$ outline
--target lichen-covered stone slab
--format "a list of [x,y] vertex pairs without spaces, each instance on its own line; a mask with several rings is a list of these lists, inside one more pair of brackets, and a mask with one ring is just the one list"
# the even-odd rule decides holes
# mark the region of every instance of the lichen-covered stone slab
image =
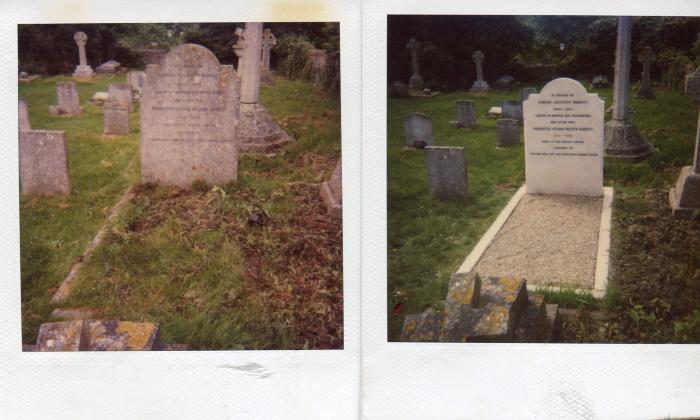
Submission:
[[476,272],[470,272],[468,273],[454,273],[451,277],[446,300],[451,303],[457,303],[470,306],[475,308],[479,303],[479,298],[481,286],[481,280]]
[[511,307],[507,306],[489,305],[481,308],[472,308],[462,311],[459,323],[449,332],[445,331],[443,334],[444,341],[455,342],[505,342],[512,341],[514,323],[511,312]]
[[142,351],[157,350],[159,331],[158,325],[152,323],[109,320],[86,320],[84,326],[85,350],[92,351]]
[[418,342],[433,342],[438,341],[442,327],[443,313],[430,308],[421,314],[407,315],[404,320],[404,323],[402,328],[401,341]]
[[546,325],[546,305],[544,295],[529,295],[527,304],[523,310],[516,323],[514,334],[514,340],[518,342],[540,342],[544,336]]
[[45,323],[40,326],[36,347],[36,351],[48,352],[59,351],[77,351],[81,350],[81,345],[82,327],[83,321],[79,320],[75,321],[69,321],[50,323]]
[[481,288],[480,305],[483,306],[490,304],[501,306],[512,306],[514,310],[514,315],[518,316],[527,303],[527,292],[525,279],[512,277],[490,277],[481,281]]

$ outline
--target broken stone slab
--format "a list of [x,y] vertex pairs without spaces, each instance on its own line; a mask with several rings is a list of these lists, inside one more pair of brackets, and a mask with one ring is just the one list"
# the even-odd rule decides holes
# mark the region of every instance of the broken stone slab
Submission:
[[486,306],[491,305],[508,307],[511,311],[513,320],[519,316],[528,301],[527,296],[526,283],[525,279],[510,277],[490,277],[481,281],[481,294],[479,300],[480,306]]
[[73,320],[67,321],[41,324],[36,347],[36,351],[141,351],[158,350],[160,345],[159,340],[159,326],[153,323],[110,320]]
[[443,321],[443,313],[435,311],[432,307],[420,314],[408,315],[405,317],[401,335],[401,341],[420,342],[435,342],[439,339]]
[[83,320],[75,320],[73,321],[68,321],[52,323],[45,323],[40,326],[36,347],[36,351],[48,352],[57,351],[77,351],[81,350],[82,332]]
[[516,323],[514,334],[514,341],[519,342],[540,342],[544,337],[546,326],[547,313],[546,312],[546,305],[544,295],[535,294],[528,296],[528,302],[521,314]]
[[492,118],[497,118],[501,116],[502,114],[502,108],[500,107],[494,106],[490,108],[487,114],[487,117]]
[[454,273],[451,277],[446,298],[447,302],[453,303],[457,303],[474,307],[479,306],[479,298],[481,286],[481,280],[477,273],[473,272],[466,273]]

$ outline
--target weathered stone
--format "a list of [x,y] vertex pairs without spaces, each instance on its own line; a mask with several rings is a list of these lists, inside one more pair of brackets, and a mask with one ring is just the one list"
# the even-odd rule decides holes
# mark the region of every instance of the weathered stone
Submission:
[[145,71],[129,71],[127,74],[127,80],[132,90],[132,95],[133,99],[140,99],[144,83],[145,75]]
[[78,46],[79,54],[79,64],[76,68],[73,74],[73,77],[81,79],[87,79],[91,78],[95,74],[91,66],[88,65],[86,55],[85,48],[86,42],[88,38],[84,32],[80,31],[74,35],[74,40]]
[[399,81],[395,81],[392,85],[391,88],[390,93],[392,97],[406,97],[409,95],[409,91],[407,86],[403,83]]
[[129,134],[129,113],[130,109],[128,104],[115,100],[109,99],[104,105],[104,128],[103,135],[108,136],[121,136]]
[[24,97],[20,97],[18,103],[19,125],[19,131],[27,131],[31,130],[31,128],[28,111],[27,103]]
[[108,61],[96,67],[95,72],[102,74],[114,74],[118,73],[121,69],[120,63],[114,60],[108,60]]
[[409,80],[409,90],[421,90],[423,87],[423,81],[419,73],[418,51],[419,45],[415,38],[411,38],[406,45],[406,48],[410,51],[412,68],[412,74]]
[[337,219],[342,218],[342,160],[339,159],[336,165],[332,175],[329,181],[323,181],[321,188],[321,197],[327,209],[328,214]]
[[479,305],[479,299],[481,287],[481,280],[477,273],[473,272],[467,273],[454,273],[451,277],[447,295],[446,301],[450,303],[456,303],[475,307]]
[[655,95],[653,91],[651,86],[650,73],[651,62],[655,60],[655,55],[649,46],[644,47],[639,57],[639,60],[643,65],[642,79],[640,87],[637,92],[636,97],[640,98],[649,99],[655,99]]
[[615,80],[613,90],[613,117],[605,126],[605,157],[622,158],[637,160],[645,159],[653,153],[654,149],[642,136],[629,119],[629,98],[631,47],[631,21],[629,16],[620,16],[618,20],[617,42],[615,66]]
[[132,95],[132,91],[130,83],[114,83],[108,85],[108,91],[109,101],[115,101],[127,105],[129,113],[133,108]]
[[522,122],[523,116],[522,104],[520,101],[512,100],[507,100],[502,102],[501,111],[502,109],[501,117],[504,118],[517,120]]
[[45,323],[40,326],[37,342],[36,351],[48,352],[51,351],[77,351],[81,350],[82,333],[83,320],[68,321],[52,323]]
[[517,147],[520,143],[520,126],[518,120],[512,119],[500,119],[496,121],[497,127],[497,136],[496,147],[504,148],[505,147]]
[[442,327],[443,317],[443,313],[434,311],[431,307],[421,314],[407,315],[404,320],[401,336],[401,341],[422,342],[433,342],[438,341]]
[[547,325],[547,316],[546,305],[544,295],[529,295],[527,304],[516,322],[514,334],[514,341],[519,342],[542,342],[545,336]]
[[93,103],[93,104],[101,106],[102,105],[109,99],[109,95],[108,92],[100,92],[98,91],[93,95],[91,99],[89,99],[89,102]]
[[159,338],[159,328],[157,324],[145,322],[115,321],[117,320],[85,320],[83,326],[83,341],[81,350],[92,351],[143,351],[158,350]]
[[510,308],[513,321],[519,316],[528,301],[527,296],[526,282],[524,279],[508,277],[490,277],[486,279],[482,279],[479,305],[484,305],[505,306]]
[[561,321],[559,312],[558,305],[554,304],[546,304],[546,313],[545,328],[544,333],[542,338],[542,342],[553,342],[559,330]]
[[479,127],[479,123],[476,117],[476,113],[475,102],[471,100],[459,100],[456,102],[457,110],[457,115],[458,119],[452,123],[452,127],[463,128],[468,128],[475,129]]
[[406,144],[407,147],[416,147],[419,143],[423,146],[434,144],[432,125],[432,119],[428,116],[424,114],[416,112],[412,112],[405,117],[404,121]]
[[444,333],[441,337],[446,341],[453,342],[507,342],[512,341],[514,320],[512,319],[511,308],[507,306],[490,305],[485,307],[471,309],[462,311],[460,319],[457,325]]
[[603,168],[603,140],[604,102],[595,94],[587,93],[584,87],[574,79],[560,78],[547,83],[540,94],[533,94],[524,102],[526,183],[528,194],[558,194],[592,196],[602,196]]
[[224,183],[237,180],[238,152],[237,130],[240,82],[232,66],[222,66],[210,50],[198,45],[184,44],[172,49],[163,60],[162,65],[149,65],[141,99],[141,168],[143,182],[152,182],[187,187],[198,179],[210,183]]
[[55,308],[51,314],[51,318],[60,319],[73,320],[77,320],[94,318],[99,311],[97,309],[89,308]]
[[81,106],[78,91],[75,82],[57,82],[56,86],[57,100],[57,106],[50,106],[49,111],[52,115],[72,115],[74,116],[81,115],[83,110]]
[[459,334],[460,330],[460,326],[467,314],[472,308],[471,306],[456,302],[447,301],[441,303],[443,315],[442,320],[442,326],[438,340],[442,342],[457,342],[461,341]]
[[672,210],[672,215],[677,218],[690,218],[695,214],[700,214],[700,173],[696,173],[692,166],[684,166],[674,188],[669,191],[669,199]]
[[609,87],[609,81],[607,77],[602,75],[594,76],[589,87],[589,90],[594,89],[605,88]]
[[58,193],[70,194],[70,182],[68,171],[67,143],[64,131],[30,130],[19,133],[19,152],[20,184],[22,194],[33,194],[50,195]]
[[470,90],[472,92],[487,92],[490,88],[488,84],[483,77],[483,61],[485,57],[481,51],[475,51],[472,56],[476,66],[476,73],[477,77]]
[[290,136],[273,121],[268,111],[259,101],[260,77],[260,60],[262,37],[262,23],[247,22],[244,33],[244,46],[240,71],[241,77],[240,116],[239,132],[240,144],[240,150],[244,152],[259,151],[266,151],[280,146],[292,140]]
[[502,114],[502,109],[501,107],[497,107],[493,106],[495,107],[491,107],[488,112],[487,115],[489,118],[497,118],[501,116]]
[[507,75],[501,77],[494,81],[494,88],[503,89],[507,89],[511,88],[514,84],[515,82],[515,78],[511,76]]
[[463,147],[443,146],[425,146],[427,174],[429,191],[432,196],[441,199],[457,199],[466,196],[467,192],[467,180],[466,163]]
[[521,89],[520,94],[521,98],[521,102],[522,102],[528,99],[529,95],[538,93],[537,88],[533,87],[526,87]]

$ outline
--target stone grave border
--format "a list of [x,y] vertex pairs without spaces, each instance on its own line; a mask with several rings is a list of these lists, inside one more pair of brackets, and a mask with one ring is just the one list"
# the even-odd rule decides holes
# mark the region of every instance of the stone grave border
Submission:
[[[591,294],[595,298],[604,298],[607,288],[610,262],[609,255],[611,240],[611,227],[612,205],[614,192],[612,187],[603,187],[603,199],[596,257],[594,284],[593,289],[571,288],[531,284],[527,283],[527,290],[532,292],[543,291],[572,291],[578,294]],[[524,183],[516,192],[472,250],[458,269],[456,273],[466,273],[472,271],[507,221],[527,191],[526,185]]]

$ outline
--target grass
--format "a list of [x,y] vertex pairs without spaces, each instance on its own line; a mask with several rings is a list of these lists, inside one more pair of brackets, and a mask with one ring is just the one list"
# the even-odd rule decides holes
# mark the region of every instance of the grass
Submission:
[[[277,86],[261,90],[261,102],[267,106],[276,121],[299,139],[273,157],[255,156],[242,157],[239,167],[239,181],[228,185],[195,184],[188,190],[137,184],[135,198],[127,205],[103,242],[81,270],[75,291],[63,306],[97,308],[101,318],[159,322],[164,341],[188,344],[193,349],[265,349],[342,348],[342,280],[341,223],[327,218],[318,193],[321,181],[328,179],[340,154],[340,108],[338,99],[323,94],[308,83],[277,78]],[[70,210],[92,211],[98,216],[90,226],[71,219],[63,221],[64,229],[47,231],[34,207],[22,207],[23,337],[26,343],[34,342],[39,324],[48,321],[50,295],[105,218],[101,208],[114,204],[130,184],[138,183],[138,110],[132,116],[132,134],[110,155],[97,160],[97,170],[86,164],[105,148],[98,138],[102,127],[100,110],[95,108],[91,122],[79,126],[88,141],[98,144],[94,149],[76,153],[69,144],[72,182],[105,168],[98,165],[101,159],[112,161],[110,181],[123,180],[103,205],[88,199],[104,187],[94,184],[84,186],[85,201],[71,205]],[[45,127],[45,121],[34,118],[32,104],[42,100],[49,104],[55,78],[22,88],[29,101],[33,127]],[[56,266],[48,274],[27,251],[25,231],[36,232],[34,242]],[[57,253],[48,244],[54,241],[67,241],[66,237],[77,238],[73,253]],[[63,214],[47,203],[54,199],[34,197],[25,200],[46,207],[45,214]],[[65,126],[81,122],[62,118],[51,127],[66,127],[70,144],[77,129]],[[94,91],[107,89],[101,84],[80,85],[82,102]],[[267,216],[260,225],[248,224],[249,216],[260,211]],[[124,165],[117,157],[131,154]],[[67,199],[81,193],[80,188]]]
[[[432,98],[390,98],[388,105],[388,162],[389,174],[388,197],[388,336],[391,341],[398,339],[404,315],[421,311],[445,297],[450,276],[457,269],[515,191],[524,181],[524,163],[523,146],[508,150],[495,150],[495,120],[485,118],[487,110],[507,99],[518,99],[519,91],[493,91],[485,97],[463,92],[442,94]],[[695,138],[697,110],[690,99],[679,93],[656,89],[657,99],[652,101],[631,97],[632,119],[642,133],[659,151],[646,161],[638,163],[612,160],[605,160],[604,184],[614,187],[612,266],[621,268],[612,272],[610,293],[603,301],[567,292],[546,292],[547,300],[575,310],[582,316],[565,320],[562,341],[581,342],[659,342],[700,340],[700,316],[694,314],[700,295],[693,301],[696,291],[700,291],[700,279],[689,282],[688,278],[700,277],[700,254],[697,242],[698,223],[672,220],[665,195],[677,179],[681,166],[690,164]],[[464,146],[468,170],[468,196],[462,201],[444,202],[433,199],[428,193],[423,152],[404,150],[403,117],[414,110],[432,116],[435,144],[440,145]],[[478,130],[453,129],[448,122],[456,118],[455,102],[458,98],[475,100],[481,126]],[[653,284],[670,284],[679,283],[670,289],[680,293],[680,284],[684,284],[686,300],[676,310],[649,316],[650,308],[665,304],[657,299],[666,289]],[[641,234],[661,242],[673,235],[673,240],[656,249],[640,249],[634,246],[640,238],[629,238],[627,228],[634,223]],[[595,90],[610,107],[612,96],[611,89]],[[638,288],[640,276],[649,287],[643,291]],[[626,329],[636,319],[637,329]],[[658,264],[670,269],[657,270]],[[653,207],[655,218],[648,216]],[[659,220],[666,221],[659,230]],[[647,198],[654,191],[654,199]]]

